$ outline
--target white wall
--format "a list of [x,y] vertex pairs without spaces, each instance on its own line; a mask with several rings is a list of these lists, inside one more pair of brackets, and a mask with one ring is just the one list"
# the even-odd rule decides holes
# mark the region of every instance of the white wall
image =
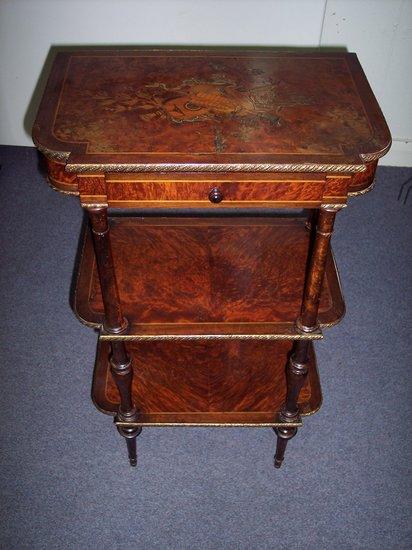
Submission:
[[382,159],[381,164],[412,166],[412,0],[327,0],[321,42],[321,46],[342,45],[357,53],[390,127],[393,139],[393,144],[390,153]]
[[268,45],[279,46],[342,46],[357,52],[389,123],[395,141],[392,151],[383,161],[387,164],[412,165],[412,144],[411,72],[409,65],[412,37],[412,0],[0,0],[0,144],[31,145],[30,129],[45,77],[45,70],[37,83],[51,46],[122,44]]

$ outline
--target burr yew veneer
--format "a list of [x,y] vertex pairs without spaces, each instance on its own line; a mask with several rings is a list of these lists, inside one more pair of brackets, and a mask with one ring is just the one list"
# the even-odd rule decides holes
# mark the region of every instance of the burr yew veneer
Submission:
[[275,467],[282,465],[286,445],[302,423],[302,417],[316,412],[321,404],[321,391],[313,343],[323,337],[323,330],[339,322],[344,313],[344,303],[330,243],[336,213],[347,205],[348,199],[372,188],[377,161],[390,147],[390,133],[355,54],[261,50],[131,50],[87,50],[57,54],[33,130],[34,142],[47,161],[49,183],[61,192],[78,196],[88,218],[83,231],[72,307],[80,320],[98,331],[98,346],[91,396],[99,410],[114,416],[115,425],[127,441],[130,464],[136,465],[136,437],[144,426],[268,426],[277,432]]

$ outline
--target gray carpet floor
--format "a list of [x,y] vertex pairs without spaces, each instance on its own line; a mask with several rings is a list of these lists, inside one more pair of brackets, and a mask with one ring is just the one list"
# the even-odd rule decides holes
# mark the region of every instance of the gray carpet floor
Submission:
[[305,420],[304,426],[290,443],[284,466],[276,472],[272,466],[275,438],[271,429],[145,429],[138,439],[139,468],[128,467],[124,442],[114,429],[110,418],[96,411],[89,397],[97,336],[77,321],[69,306],[69,292],[82,215],[77,199],[52,192],[39,171],[35,149],[3,146],[0,190],[1,288],[1,524],[0,547],[6,549],[124,549],[396,549],[412,547],[410,524],[410,447],[411,283],[412,279],[411,228],[412,190],[405,205],[398,197],[402,183],[412,176],[412,169],[380,167],[374,192],[351,200],[349,207],[339,214],[333,243],[345,293],[347,314],[340,325],[327,331],[325,340],[317,345],[318,360],[325,403],[317,414]]

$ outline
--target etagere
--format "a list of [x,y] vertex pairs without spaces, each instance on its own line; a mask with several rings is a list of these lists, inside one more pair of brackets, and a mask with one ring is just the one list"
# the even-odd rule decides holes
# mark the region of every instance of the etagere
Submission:
[[34,142],[47,161],[49,183],[61,192],[78,196],[89,220],[84,228],[73,307],[80,320],[98,331],[98,348],[91,395],[99,410],[114,416],[115,425],[126,440],[131,465],[136,465],[136,437],[144,426],[268,426],[277,432],[275,467],[281,466],[288,440],[295,435],[303,416],[315,413],[322,403],[314,347],[326,328],[340,322],[345,308],[330,241],[336,213],[347,205],[348,198],[371,190],[378,159],[388,151],[391,141],[386,123],[355,54],[331,52],[291,53],[268,50],[135,50],[86,50],[57,54],[33,130]]

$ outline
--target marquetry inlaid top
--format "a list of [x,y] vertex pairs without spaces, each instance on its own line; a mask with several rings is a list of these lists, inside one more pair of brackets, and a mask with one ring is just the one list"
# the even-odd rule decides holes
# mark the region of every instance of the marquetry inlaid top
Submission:
[[34,141],[49,158],[68,161],[68,171],[87,171],[87,166],[109,165],[135,165],[129,171],[145,169],[155,166],[166,169],[184,164],[209,165],[232,164],[240,169],[247,164],[311,165],[349,165],[349,171],[361,170],[364,163],[382,156],[390,144],[390,136],[384,119],[355,54],[347,53],[281,53],[273,51],[206,51],[158,50],[108,51],[91,50],[59,53],[56,57],[33,132]]

